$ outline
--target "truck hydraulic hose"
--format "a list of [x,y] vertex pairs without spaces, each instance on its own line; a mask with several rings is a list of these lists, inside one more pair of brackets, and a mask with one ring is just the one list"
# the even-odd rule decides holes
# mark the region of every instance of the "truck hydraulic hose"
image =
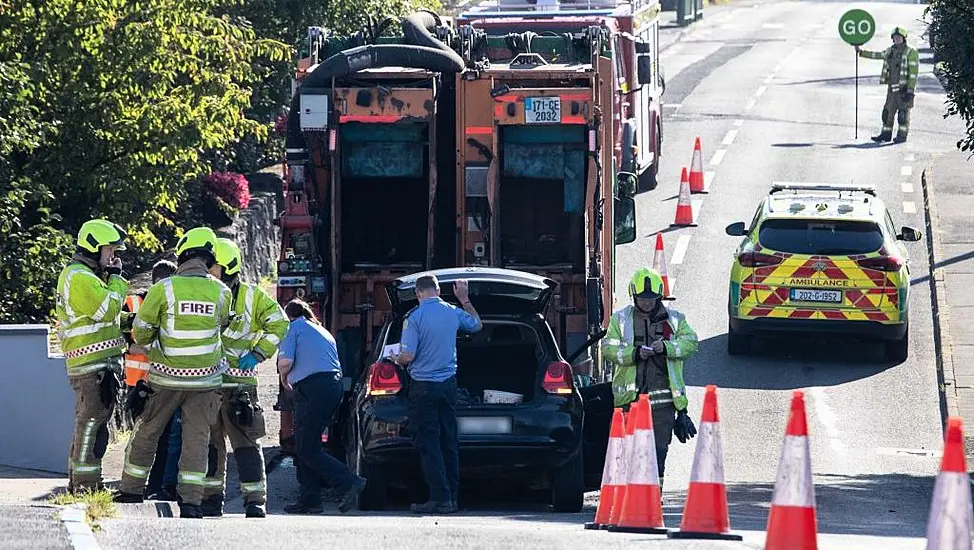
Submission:
[[[383,67],[399,67],[424,69],[435,72],[454,73],[463,71],[463,61],[450,49],[451,56],[444,51],[428,47],[394,44],[396,45],[367,45],[340,52],[328,58],[314,69],[302,82],[301,87],[322,88],[330,87],[332,78],[342,77],[365,69]],[[305,141],[301,132],[300,117],[300,87],[292,98],[287,122],[286,141],[286,149],[305,149]]]
[[404,18],[401,23],[403,34],[407,44],[438,49],[444,52],[460,66],[459,70],[454,72],[462,71],[464,64],[459,54],[430,33],[441,23],[439,17],[434,13],[427,11],[418,11]]

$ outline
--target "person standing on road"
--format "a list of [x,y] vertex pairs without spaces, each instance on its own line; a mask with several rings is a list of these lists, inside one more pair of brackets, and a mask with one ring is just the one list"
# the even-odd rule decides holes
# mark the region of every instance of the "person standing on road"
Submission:
[[394,359],[401,365],[408,365],[409,382],[408,395],[408,417],[415,447],[420,456],[423,473],[429,488],[429,498],[426,503],[410,505],[413,513],[452,513],[458,511],[459,473],[459,459],[457,419],[456,340],[458,329],[472,334],[483,328],[480,318],[470,301],[467,280],[457,280],[454,284],[454,294],[464,309],[457,308],[441,299],[439,283],[434,275],[425,275],[417,278],[415,290],[419,304],[404,317],[399,355]]
[[107,448],[109,434],[107,424],[117,402],[121,385],[122,355],[126,348],[121,326],[121,309],[129,284],[121,275],[122,264],[115,251],[124,250],[125,233],[117,224],[96,218],[83,224],[77,238],[78,249],[57,280],[56,313],[59,324],[60,345],[65,356],[68,377],[76,396],[75,423],[69,455],[69,492],[100,488],[102,484],[102,459]]
[[613,391],[615,407],[625,407],[634,402],[640,394],[648,395],[651,403],[659,477],[662,485],[668,448],[674,434],[683,444],[697,432],[687,413],[688,402],[683,376],[684,361],[696,353],[698,345],[696,334],[681,312],[663,305],[663,281],[660,272],[644,267],[636,271],[629,285],[629,294],[634,303],[615,312],[611,317],[608,332],[603,344],[603,352],[606,360],[614,365]]
[[308,304],[300,300],[293,300],[285,306],[284,311],[291,323],[280,346],[278,364],[282,384],[294,394],[295,442],[297,457],[297,475],[300,486],[300,496],[298,502],[284,507],[287,514],[320,514],[323,510],[321,502],[322,480],[343,496],[337,508],[344,514],[355,506],[358,497],[366,485],[366,480],[350,471],[347,466],[323,450],[321,437],[341,402],[344,394],[343,375],[335,339],[331,333],[321,325]]
[[[888,85],[886,100],[882,113],[883,128],[880,134],[871,138],[875,142],[892,141],[896,143],[904,143],[907,139],[910,123],[910,112],[913,107],[919,64],[919,52],[907,44],[908,31],[902,27],[896,27],[891,34],[893,45],[882,51],[863,50],[860,46],[854,46],[859,56],[870,59],[883,59],[880,83]],[[895,138],[891,135],[895,116],[898,123],[898,130]]]
[[210,228],[200,227],[186,232],[177,244],[178,267],[176,273],[151,287],[134,321],[133,338],[138,345],[149,348],[150,370],[147,401],[141,418],[137,421],[127,448],[118,502],[141,502],[159,437],[175,411],[181,408],[182,442],[177,491],[180,498],[180,516],[184,518],[202,518],[201,502],[203,495],[210,430],[219,412],[222,375],[227,369],[220,333],[229,324],[232,299],[230,288],[208,274],[215,261],[216,236]]
[[266,518],[266,479],[260,438],[266,435],[264,418],[257,391],[257,366],[273,355],[288,330],[288,321],[281,306],[256,285],[242,282],[240,278],[242,259],[239,248],[230,239],[220,238],[217,243],[215,264],[209,272],[228,285],[233,293],[233,319],[222,335],[224,350],[229,367],[223,376],[222,405],[216,422],[212,425],[209,449],[209,465],[204,489],[203,516],[222,516],[225,495],[227,456],[226,438],[228,436],[237,462],[246,518]]

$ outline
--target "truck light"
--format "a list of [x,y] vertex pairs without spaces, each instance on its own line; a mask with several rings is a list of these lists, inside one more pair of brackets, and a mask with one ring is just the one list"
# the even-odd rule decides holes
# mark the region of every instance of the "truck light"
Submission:
[[596,133],[594,129],[589,129],[588,135],[589,149],[590,152],[596,152]]
[[329,151],[334,152],[336,149],[336,130],[332,128],[329,132]]

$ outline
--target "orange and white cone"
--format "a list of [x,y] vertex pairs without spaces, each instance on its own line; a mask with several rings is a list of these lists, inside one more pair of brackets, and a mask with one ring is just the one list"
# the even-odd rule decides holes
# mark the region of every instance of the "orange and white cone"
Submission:
[[803,391],[797,389],[793,394],[790,416],[783,444],[776,483],[774,489],[768,523],[765,550],[817,550],[817,526],[814,489],[812,480],[806,411]]
[[670,296],[669,278],[668,280],[666,261],[664,247],[663,238],[661,233],[657,233],[654,257],[653,262],[653,269],[660,273],[663,283],[663,294],[665,298]]
[[629,473],[632,460],[633,441],[636,415],[636,407],[633,405],[628,413],[624,413],[625,433],[622,455],[619,470],[620,487],[614,492],[610,517],[608,524],[602,527],[608,529],[613,525],[617,525],[621,520],[624,499],[628,488]]
[[613,414],[602,479],[599,502],[593,522],[589,522],[584,525],[585,530],[599,529],[608,524],[616,491],[623,487],[625,482],[620,476],[621,463],[624,459],[623,448],[625,432],[622,408],[616,408]]
[[660,485],[651,408],[648,395],[641,395],[635,406],[634,416],[631,416],[631,422],[635,427],[632,443],[632,451],[627,488],[623,500],[621,517],[619,522],[610,526],[608,531],[647,534],[667,534],[668,530],[664,527],[662,505],[662,495]]
[[970,482],[966,467],[961,418],[949,417],[948,422],[943,455],[940,472],[936,480],[927,529],[927,550],[940,550],[971,549],[974,524]]
[[674,226],[695,226],[697,225],[693,208],[687,170],[684,166],[682,172],[675,217]]
[[691,165],[689,176],[689,182],[691,193],[709,193],[709,188],[707,190],[705,176],[702,165],[702,151],[700,138],[697,136],[695,144]]
[[716,385],[707,385],[706,390],[701,421],[692,468],[689,488],[680,530],[669,534],[670,538],[695,539],[742,540],[742,536],[730,533],[729,511],[724,476],[722,440],[720,434],[717,404]]

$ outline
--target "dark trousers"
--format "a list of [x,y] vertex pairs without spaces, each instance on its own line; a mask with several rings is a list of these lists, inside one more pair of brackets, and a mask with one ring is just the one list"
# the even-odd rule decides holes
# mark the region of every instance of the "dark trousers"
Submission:
[[334,414],[342,399],[343,389],[341,373],[318,373],[303,379],[294,386],[295,439],[297,458],[297,475],[300,486],[300,501],[306,505],[320,505],[321,499],[322,481],[341,494],[350,490],[355,480],[355,475],[342,463],[323,450],[321,437],[324,430],[331,422]]
[[664,479],[665,462],[668,452],[668,448],[672,440],[676,411],[672,405],[667,404],[667,406],[652,409],[653,424],[659,476],[661,487]]
[[414,445],[419,455],[424,476],[430,491],[429,500],[439,502],[457,502],[459,489],[459,461],[457,415],[457,384],[455,376],[443,382],[427,382],[412,380],[408,391],[409,413],[409,423]]

